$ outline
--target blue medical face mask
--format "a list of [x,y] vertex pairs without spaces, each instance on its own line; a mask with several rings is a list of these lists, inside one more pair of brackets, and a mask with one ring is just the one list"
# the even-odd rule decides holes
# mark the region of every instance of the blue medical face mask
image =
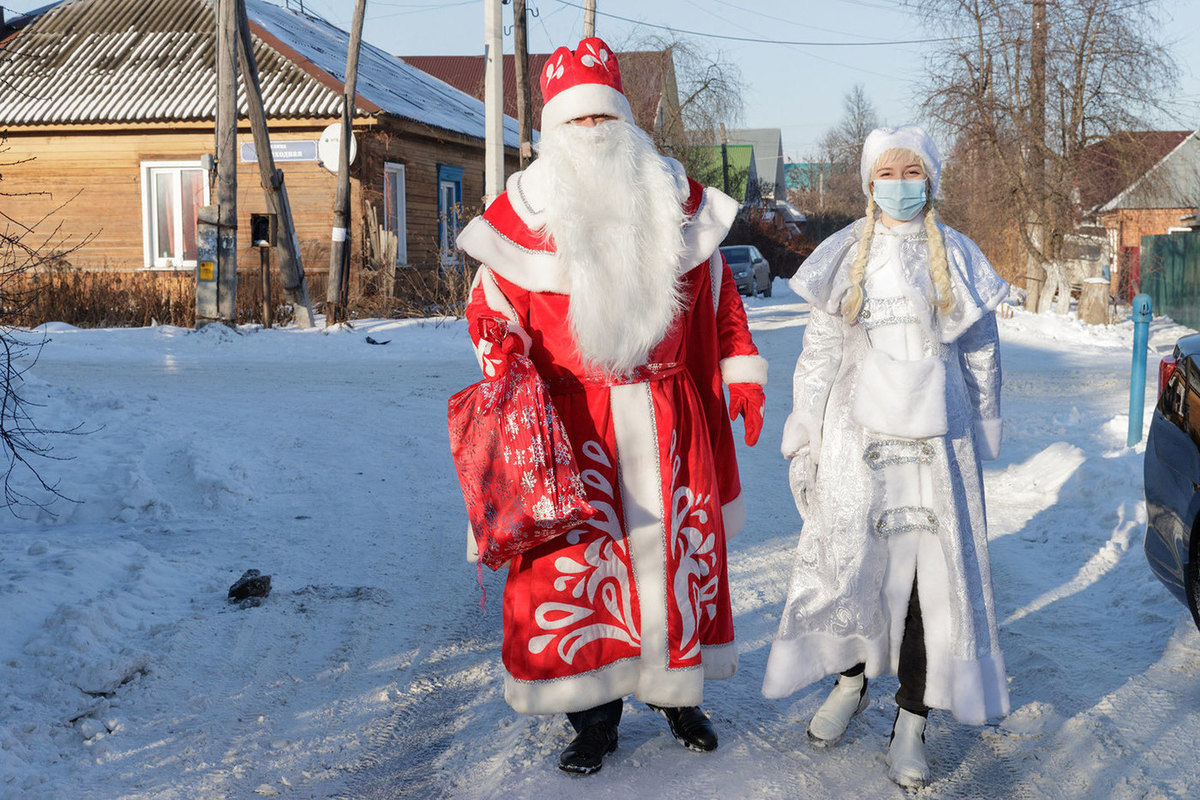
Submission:
[[887,179],[875,179],[874,184],[874,200],[884,213],[895,220],[904,221],[911,220],[921,212],[927,201],[926,183],[925,179],[911,180]]

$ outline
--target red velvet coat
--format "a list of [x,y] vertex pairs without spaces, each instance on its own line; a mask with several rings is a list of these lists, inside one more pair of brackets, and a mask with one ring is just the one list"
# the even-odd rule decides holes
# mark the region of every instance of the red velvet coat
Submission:
[[[642,367],[626,379],[598,377],[583,367],[570,332],[567,313],[570,298],[557,271],[553,247],[529,226],[536,216],[513,190],[523,173],[509,180],[509,188],[461,233],[459,246],[483,263],[466,314],[500,316],[517,325],[568,433],[592,504],[601,512],[596,519],[515,559],[510,564],[503,605],[506,700],[520,713],[542,713],[581,710],[633,693],[646,702],[668,706],[699,705],[705,678],[727,678],[736,671],[737,657],[727,580],[726,539],[740,528],[744,517],[733,441],[721,381],[765,383],[766,368],[751,339],[741,300],[717,248],[737,208],[728,197],[690,181],[685,240],[693,267],[680,276],[685,309]],[[489,352],[475,342],[486,372]]]

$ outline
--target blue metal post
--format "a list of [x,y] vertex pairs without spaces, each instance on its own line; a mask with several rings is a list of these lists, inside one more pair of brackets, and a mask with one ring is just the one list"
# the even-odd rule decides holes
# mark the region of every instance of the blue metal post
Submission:
[[1148,338],[1148,330],[1152,315],[1152,303],[1149,295],[1142,293],[1135,296],[1133,303],[1134,340],[1133,344],[1127,445],[1131,447],[1141,440],[1142,436]]

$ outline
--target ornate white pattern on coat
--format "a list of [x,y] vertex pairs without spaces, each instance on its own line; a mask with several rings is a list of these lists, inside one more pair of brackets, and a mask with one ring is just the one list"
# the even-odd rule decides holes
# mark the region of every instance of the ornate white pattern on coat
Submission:
[[678,564],[672,584],[675,603],[682,619],[681,648],[683,658],[692,658],[699,654],[700,648],[699,628],[702,615],[714,616],[720,573],[715,562],[715,535],[707,509],[711,502],[711,495],[698,495],[688,486],[676,486],[676,480],[683,461],[677,451],[677,433],[673,432],[669,451],[672,473],[671,509],[671,547]]
[[[600,493],[589,496],[589,501],[601,513],[582,528],[566,533],[566,541],[573,546],[580,542],[586,527],[597,529],[606,534],[595,538],[584,551],[582,563],[568,556],[560,556],[553,562],[559,575],[554,581],[554,589],[578,600],[586,596],[586,604],[567,601],[544,602],[534,612],[535,623],[542,630],[555,632],[532,637],[527,645],[531,653],[540,653],[558,638],[557,651],[564,662],[570,664],[581,647],[593,641],[605,638],[615,639],[628,644],[637,644],[640,640],[638,624],[632,612],[631,579],[627,564],[626,543],[613,501],[615,497],[614,487],[599,469],[590,468],[581,470],[582,481]],[[584,456],[612,472],[612,463],[598,443],[589,439],[581,448]],[[600,606],[622,622],[622,626],[595,621],[587,623]]]

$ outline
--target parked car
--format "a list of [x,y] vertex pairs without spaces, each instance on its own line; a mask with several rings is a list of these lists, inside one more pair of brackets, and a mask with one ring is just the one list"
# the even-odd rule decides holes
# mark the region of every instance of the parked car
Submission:
[[1172,355],[1162,360],[1159,369],[1159,398],[1151,422],[1144,459],[1144,483],[1148,521],[1144,547],[1152,571],[1190,611],[1200,629],[1200,333],[1178,339]]
[[761,292],[764,297],[770,297],[772,293],[772,282],[769,263],[756,247],[748,245],[734,245],[719,248],[730,268],[739,293],[749,296],[755,296]]

